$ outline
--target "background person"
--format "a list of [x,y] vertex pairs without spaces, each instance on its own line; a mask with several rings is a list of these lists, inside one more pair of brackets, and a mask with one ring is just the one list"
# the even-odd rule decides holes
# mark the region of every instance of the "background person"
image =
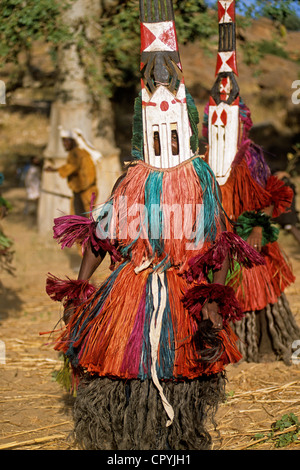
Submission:
[[95,202],[98,195],[95,160],[101,157],[101,153],[97,151],[84,139],[80,130],[77,129],[70,131],[61,130],[61,136],[64,147],[68,154],[66,163],[57,168],[47,167],[45,171],[57,171],[62,178],[66,178],[69,187],[73,194],[71,201],[71,213],[78,215],[88,215],[92,198],[95,194]]

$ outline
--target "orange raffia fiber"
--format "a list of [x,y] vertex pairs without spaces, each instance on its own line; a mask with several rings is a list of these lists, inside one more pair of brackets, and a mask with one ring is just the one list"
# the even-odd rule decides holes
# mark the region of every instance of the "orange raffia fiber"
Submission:
[[[202,374],[210,374],[217,373],[224,370],[224,366],[230,363],[237,363],[242,357],[236,345],[237,337],[230,326],[226,326],[219,334],[222,338],[224,345],[224,352],[218,361],[212,364],[205,364],[201,363],[192,343],[192,338],[197,330],[197,326],[195,320],[191,319],[187,311],[183,306],[181,299],[187,288],[187,284],[185,278],[177,275],[175,270],[171,269],[167,273],[169,289],[169,295],[172,318],[174,329],[176,331],[175,344],[174,377],[183,377],[194,378]],[[180,294],[173,295],[178,292]]]
[[244,159],[240,164],[232,168],[230,175],[226,183],[221,186],[222,202],[224,209],[231,220],[236,221],[241,214],[246,211],[256,211],[268,207],[271,202],[270,194],[252,178],[248,167]]
[[[120,248],[129,246],[134,241],[130,236],[129,228],[135,226],[137,229],[139,225],[138,212],[133,212],[137,204],[145,207],[145,184],[150,172],[150,167],[146,169],[143,165],[138,164],[129,168],[127,175],[115,190],[113,200],[113,209],[115,216],[115,228],[116,236],[118,240]],[[146,258],[147,259],[153,255],[151,246],[148,239],[145,231],[145,227],[141,224],[142,232],[131,251],[132,255],[131,260],[135,266],[140,266]]]
[[[126,379],[135,378],[137,374],[130,368],[130,358],[127,358],[125,369],[123,364],[129,339],[133,330],[138,308],[145,289],[146,283],[151,269],[147,269],[136,275],[132,266],[129,262],[122,270],[113,286],[110,294],[103,305],[103,310],[88,324],[86,329],[80,336],[73,346],[80,349],[79,358],[79,365],[91,373],[95,373],[101,376],[117,377]],[[224,366],[229,363],[238,362],[241,357],[236,345],[236,337],[232,330],[229,326],[219,333],[224,341],[225,351],[216,364],[204,364],[200,362],[192,340],[197,328],[195,320],[190,317],[181,300],[188,286],[187,281],[184,276],[179,276],[176,269],[172,268],[166,271],[168,290],[168,294],[174,334],[174,344],[170,345],[175,352],[173,375],[175,379],[188,378],[195,378],[202,374],[216,373],[224,370]],[[73,323],[68,324],[66,334],[61,336],[61,341],[57,343],[56,349],[67,349],[68,343],[63,341],[69,339],[69,333],[75,325],[79,315],[83,312],[82,308],[77,311]],[[81,320],[81,325],[90,311],[88,309]],[[94,297],[94,303],[93,308],[97,302],[97,297]]]
[[[191,234],[194,228],[193,224],[197,219],[197,206],[199,210],[203,200],[203,193],[201,185],[192,163],[189,163],[175,168],[171,171],[165,173],[163,181],[163,195],[164,219],[168,225],[165,229],[168,235],[164,241],[165,250],[169,255],[173,266],[181,266],[181,272],[184,272],[188,266],[188,260],[195,254],[189,248],[192,243]],[[175,212],[170,214],[173,206]],[[178,218],[178,213],[182,216]]]
[[[163,215],[164,224],[162,238],[162,244],[164,251],[160,259],[167,256],[172,265],[181,267],[181,273],[188,265],[188,258],[195,256],[195,251],[187,249],[191,242],[190,231],[194,229],[192,223],[197,219],[197,209],[202,203],[203,194],[200,182],[191,160],[178,166],[163,171],[162,189],[159,201]],[[131,245],[132,241],[129,231],[124,230],[125,222],[128,228],[133,225],[138,226],[137,213],[131,213],[131,209],[140,205],[145,205],[145,187],[147,179],[151,171],[160,171],[143,162],[139,162],[134,166],[130,168],[126,177],[115,191],[113,203],[116,216],[116,233],[121,235],[118,246],[125,247]],[[130,249],[132,263],[136,266],[140,266],[145,260],[154,256],[146,229],[143,226],[141,234]],[[127,219],[123,219],[125,215],[120,208],[119,203],[126,195]],[[143,215],[139,221],[143,222]],[[155,257],[155,262],[160,261]]]
[[[243,310],[248,311],[260,310],[264,308],[269,304],[273,304],[277,302],[278,298],[286,288],[295,281],[295,277],[292,272],[291,268],[281,251],[277,242],[265,246],[262,251],[267,265],[257,266],[248,270],[242,268],[242,284],[239,272],[229,284],[236,292],[236,296]],[[255,297],[253,294],[255,291]]]
[[[135,319],[135,315],[144,290],[143,287],[147,279],[147,271],[141,272],[138,277],[134,272],[131,265],[127,264],[122,270],[119,275],[117,280],[113,286],[110,294],[104,304],[102,311],[92,320],[88,324],[85,330],[80,336],[73,346],[82,350],[79,355],[80,361],[80,365],[90,372],[105,375],[112,376],[117,375],[122,378],[132,378],[129,376],[122,376],[121,367],[128,339],[133,327]],[[68,325],[67,330],[58,344],[63,345],[65,339],[70,336],[70,332],[76,323],[80,313],[79,309],[74,317],[74,321]],[[87,317],[90,311],[98,301],[95,297],[94,302],[85,313]],[[65,350],[69,347],[66,342]],[[86,317],[82,318],[81,325]]]
[[[266,261],[266,265],[256,266],[250,269],[243,269],[232,278],[229,284],[236,291],[236,295],[243,311],[253,311],[263,309],[267,305],[276,303],[281,294],[295,279],[290,266],[285,258],[282,254],[277,242],[267,244],[261,251]],[[236,221],[241,214],[245,211],[259,211],[271,205],[275,197],[271,192],[270,189],[282,191],[282,195],[277,195],[277,206],[284,210],[289,201],[290,193],[289,188],[284,187],[283,183],[272,177],[269,178],[270,182],[265,189],[254,180],[244,159],[240,164],[232,168],[231,173],[225,185],[221,186],[222,198],[223,207],[232,220]],[[228,227],[229,230],[233,228]],[[253,292],[256,293],[254,297]]]

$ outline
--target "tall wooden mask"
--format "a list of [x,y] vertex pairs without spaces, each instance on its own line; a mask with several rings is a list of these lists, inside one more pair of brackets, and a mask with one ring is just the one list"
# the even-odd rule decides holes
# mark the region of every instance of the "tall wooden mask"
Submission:
[[172,1],[168,0],[140,0],[141,53],[142,91],[142,101],[144,156],[145,162],[157,168],[171,168],[192,157],[193,153],[190,147],[190,139],[192,132],[188,115],[185,85],[179,53]]
[[217,59],[216,74],[216,80],[211,92],[209,103],[208,123],[209,145],[209,164],[215,175],[220,185],[225,184],[229,176],[231,165],[237,152],[239,136],[239,88],[235,77],[238,75],[237,69],[236,52],[235,0],[218,0],[218,7],[219,33],[219,47]]

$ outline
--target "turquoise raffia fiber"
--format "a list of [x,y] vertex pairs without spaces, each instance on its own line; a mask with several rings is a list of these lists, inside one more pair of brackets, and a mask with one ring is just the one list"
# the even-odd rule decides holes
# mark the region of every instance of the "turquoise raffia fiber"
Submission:
[[[153,169],[149,173],[145,182],[144,193],[145,212],[144,219],[140,221],[147,236],[151,249],[150,256],[161,256],[164,252],[164,242],[163,238],[164,224],[164,216],[162,206],[164,198],[163,191],[163,184],[164,172],[159,170]],[[192,160],[193,167],[198,178],[203,192],[202,207],[195,225],[195,237],[194,241],[197,245],[202,241],[210,240],[214,242],[217,232],[217,219],[219,219],[219,215],[221,204],[218,198],[217,183],[213,174],[207,165],[200,157]],[[132,248],[139,238],[141,230],[129,245],[120,247],[120,251],[124,257],[129,256]],[[113,200],[111,200],[102,209],[98,217],[98,222],[104,216]],[[110,224],[110,215],[105,221]],[[161,262],[163,266],[167,261],[167,255],[166,259]],[[105,230],[109,229],[105,224]]]
[[204,240],[209,240],[214,241],[216,237],[217,231],[216,221],[219,217],[220,211],[220,202],[218,197],[217,184],[216,180],[208,165],[200,158],[198,158],[193,160],[193,165],[199,179],[203,193],[203,211],[200,212],[200,217],[203,219],[198,222],[197,226],[198,228],[195,242],[199,244],[200,238],[204,236]]
[[157,171],[151,171],[146,181],[145,186],[145,202],[146,210],[148,214],[148,233],[149,241],[151,245],[153,252],[160,256],[164,249],[162,237],[162,233],[164,225],[163,218],[163,214],[161,209],[162,193],[163,176],[163,172]]

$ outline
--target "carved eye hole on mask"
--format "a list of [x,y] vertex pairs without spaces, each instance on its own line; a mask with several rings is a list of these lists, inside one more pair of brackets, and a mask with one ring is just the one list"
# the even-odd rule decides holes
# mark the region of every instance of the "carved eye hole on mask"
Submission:
[[179,141],[178,136],[177,127],[176,123],[172,124],[171,125],[171,139],[172,155],[179,155]]
[[[161,155],[161,151],[160,138],[158,130],[154,130],[153,134],[154,150],[155,156],[159,156]],[[156,125],[155,127],[157,127]]]

